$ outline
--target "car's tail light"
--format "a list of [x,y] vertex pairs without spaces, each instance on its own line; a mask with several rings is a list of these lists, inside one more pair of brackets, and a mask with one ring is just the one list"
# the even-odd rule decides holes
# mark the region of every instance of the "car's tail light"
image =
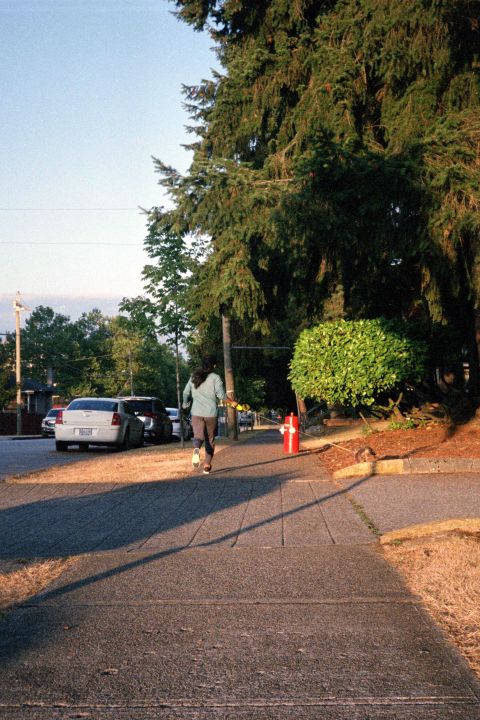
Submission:
[[55,420],[55,424],[63,424],[63,411],[59,411],[57,415]]
[[152,412],[143,412],[142,415],[145,417],[152,418],[156,415]]
[[111,425],[114,426],[120,426],[121,424],[121,419],[120,415],[116,412],[114,412],[112,418]]

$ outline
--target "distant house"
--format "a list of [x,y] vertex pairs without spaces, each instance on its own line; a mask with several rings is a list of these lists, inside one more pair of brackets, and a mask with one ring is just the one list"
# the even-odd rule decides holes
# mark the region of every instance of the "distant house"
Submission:
[[[25,378],[22,382],[21,392],[22,398],[22,407],[23,411],[29,414],[36,414],[44,416],[50,409],[52,405],[52,396],[55,390],[52,386],[42,383],[30,378]],[[16,412],[16,400],[15,398],[4,408],[4,412]],[[13,375],[9,383],[10,387],[15,387],[15,380]]]

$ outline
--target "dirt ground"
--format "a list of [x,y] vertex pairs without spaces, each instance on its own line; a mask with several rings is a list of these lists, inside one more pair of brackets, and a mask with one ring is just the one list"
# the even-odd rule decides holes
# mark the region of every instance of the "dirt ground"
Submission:
[[356,463],[355,454],[360,448],[367,446],[373,449],[376,455],[376,460],[413,457],[418,458],[432,457],[443,458],[480,458],[480,421],[476,419],[467,424],[453,427],[443,424],[435,424],[413,429],[406,429],[384,430],[365,434],[361,437],[340,443],[338,447],[331,445],[318,451],[318,458],[327,468],[330,473]]

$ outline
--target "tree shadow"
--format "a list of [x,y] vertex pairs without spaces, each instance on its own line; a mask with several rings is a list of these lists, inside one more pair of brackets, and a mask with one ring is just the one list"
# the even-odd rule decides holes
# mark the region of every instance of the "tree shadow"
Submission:
[[[245,521],[247,511],[240,511],[240,507],[261,499],[283,484],[300,477],[306,470],[303,462],[297,472],[298,460],[291,457],[246,464],[248,468],[267,466],[266,473],[242,482],[230,478],[227,472],[216,480],[199,478],[168,482],[143,483],[88,493],[86,488],[73,497],[54,497],[32,501],[0,511],[0,554],[5,557],[64,557],[119,550],[141,553],[127,562],[69,581],[57,580],[57,586],[38,595],[7,615],[3,621],[4,637],[0,651],[1,661],[7,662],[29,648],[50,643],[52,639],[52,627],[47,631],[29,620],[30,632],[18,631],[17,620],[27,606],[41,607],[79,590],[191,549],[211,549],[221,545],[233,547],[239,539],[255,531],[341,496],[365,482],[368,478],[362,478],[341,489],[328,488],[325,494],[286,510],[282,509],[257,520]],[[239,510],[236,524],[208,540],[198,540],[198,532],[204,522],[215,513],[234,508]],[[179,542],[174,533],[169,542],[168,533],[186,530],[185,542]],[[46,612],[55,616],[55,608]],[[276,462],[279,466],[272,472]]]
[[[139,549],[155,536],[159,536],[189,523],[193,525],[220,506],[223,510],[270,493],[275,485],[297,478],[297,465],[304,456],[298,455],[235,465],[213,472],[207,482],[202,476],[188,477],[181,480],[161,481],[104,486],[83,484],[73,485],[32,485],[10,486],[24,492],[25,502],[0,509],[0,557],[60,557],[83,554],[95,551],[112,551],[137,545]],[[241,477],[245,470],[257,470],[253,477]]]

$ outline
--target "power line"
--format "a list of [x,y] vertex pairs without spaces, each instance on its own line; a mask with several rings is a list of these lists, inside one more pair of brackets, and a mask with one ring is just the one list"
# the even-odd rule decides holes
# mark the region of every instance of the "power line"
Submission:
[[25,212],[23,211],[42,212],[61,212],[66,211],[70,212],[85,211],[109,211],[107,212],[116,211],[137,211],[146,212],[142,208],[137,206],[138,207],[53,207],[49,208],[19,207],[0,207],[0,211],[4,212],[13,211],[18,211]]
[[110,243],[112,242],[89,242],[77,241],[73,242],[65,241],[6,241],[0,241],[0,245],[39,245],[61,245],[72,246],[72,247],[81,245],[90,246],[108,246],[112,247],[125,246],[132,246],[140,248],[144,246],[138,243],[120,242]]

